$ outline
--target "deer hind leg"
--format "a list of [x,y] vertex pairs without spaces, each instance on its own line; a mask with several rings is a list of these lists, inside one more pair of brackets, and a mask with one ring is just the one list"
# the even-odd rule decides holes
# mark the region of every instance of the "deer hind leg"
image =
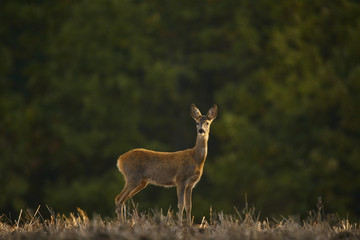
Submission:
[[130,192],[124,201],[125,202],[130,198],[131,198],[147,186],[148,184],[147,182],[143,181]]
[[124,217],[124,205],[127,200],[146,187],[148,183],[143,181],[137,184],[130,184],[127,182],[124,187],[124,188],[120,194],[115,198],[116,207],[116,211],[119,219],[123,221],[125,220]]
[[117,195],[116,199],[115,197],[116,213],[119,220],[124,220],[123,217],[123,210],[124,200],[123,202],[124,196],[126,196],[129,192],[129,187],[127,183],[125,183],[125,185],[123,189],[119,195]]

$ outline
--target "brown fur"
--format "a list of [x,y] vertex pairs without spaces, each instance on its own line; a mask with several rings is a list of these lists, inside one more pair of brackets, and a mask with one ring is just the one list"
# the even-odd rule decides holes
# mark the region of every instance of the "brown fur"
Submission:
[[143,149],[134,149],[120,156],[117,162],[117,167],[124,176],[126,182],[122,191],[115,199],[118,217],[123,221],[123,206],[126,201],[144,188],[150,183],[156,185],[168,187],[177,186],[179,217],[181,221],[184,208],[184,206],[189,224],[191,220],[191,198],[192,190],[195,185],[201,178],[205,161],[207,154],[207,145],[211,122],[217,117],[217,106],[215,105],[208,111],[207,115],[202,116],[200,112],[195,105],[191,105],[191,115],[197,123],[197,133],[196,144],[194,148],[175,152],[159,152]]

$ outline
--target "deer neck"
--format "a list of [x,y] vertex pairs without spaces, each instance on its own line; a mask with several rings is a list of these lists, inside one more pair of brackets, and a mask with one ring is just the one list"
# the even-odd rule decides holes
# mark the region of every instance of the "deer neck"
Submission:
[[207,154],[207,150],[208,136],[203,136],[198,134],[197,136],[196,143],[194,150],[194,158],[196,162],[200,164],[204,162],[206,158]]

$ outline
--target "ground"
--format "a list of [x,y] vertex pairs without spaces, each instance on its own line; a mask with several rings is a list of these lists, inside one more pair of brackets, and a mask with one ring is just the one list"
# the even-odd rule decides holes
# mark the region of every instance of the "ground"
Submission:
[[127,216],[126,222],[121,222],[113,218],[104,219],[98,215],[89,220],[88,214],[79,208],[77,213],[72,213],[68,216],[56,214],[50,209],[50,217],[46,219],[40,214],[39,207],[35,213],[31,214],[29,211],[21,212],[17,220],[12,220],[3,215],[0,224],[0,239],[19,239],[23,240],[32,239],[100,239],[98,240],[109,239],[146,240],[157,239],[252,239],[256,240],[289,239],[293,240],[300,239],[333,240],[360,239],[360,227],[356,224],[352,224],[346,219],[344,220],[336,219],[332,216],[319,216],[315,214],[300,223],[290,218],[283,218],[279,221],[275,220],[259,220],[253,209],[246,209],[241,212],[237,211],[232,215],[226,215],[220,212],[216,214],[211,212],[209,219],[203,218],[201,222],[190,225],[178,222],[175,212],[168,211],[165,215],[163,212],[142,214],[133,209]]

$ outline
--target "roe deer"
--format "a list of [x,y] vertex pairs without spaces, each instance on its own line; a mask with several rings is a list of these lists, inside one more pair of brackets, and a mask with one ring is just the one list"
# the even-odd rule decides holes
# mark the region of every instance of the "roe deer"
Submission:
[[120,220],[124,220],[123,209],[125,202],[130,198],[143,189],[150,183],[156,185],[168,187],[177,186],[177,191],[179,214],[179,219],[181,223],[185,204],[186,215],[188,223],[191,224],[191,209],[192,205],[191,200],[192,190],[196,184],[201,178],[205,161],[207,154],[207,147],[210,129],[210,125],[217,115],[218,109],[215,104],[209,110],[207,115],[202,115],[198,108],[193,103],[191,106],[191,116],[196,122],[197,135],[195,148],[174,152],[159,152],[143,149],[134,149],[120,156],[117,161],[117,167],[123,175],[125,180],[125,186],[119,195],[115,198],[116,212]]

